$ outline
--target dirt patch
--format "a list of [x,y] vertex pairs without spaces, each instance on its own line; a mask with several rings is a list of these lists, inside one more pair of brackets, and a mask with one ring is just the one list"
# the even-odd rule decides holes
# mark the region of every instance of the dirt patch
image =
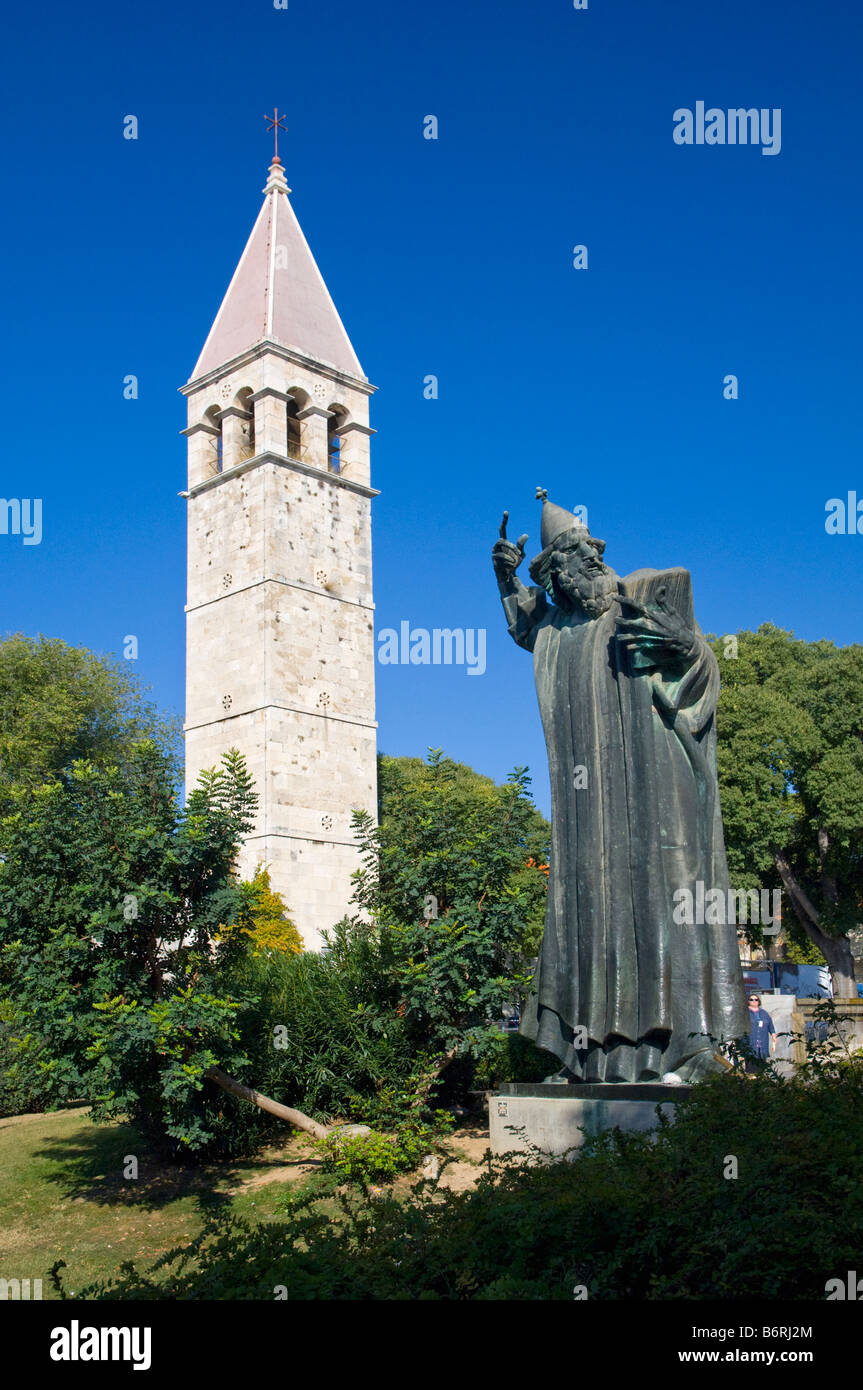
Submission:
[[[241,1179],[220,1189],[227,1195],[235,1196],[276,1183],[301,1183],[320,1169],[320,1162],[304,1135],[298,1135],[286,1144],[272,1147],[261,1153],[255,1164],[257,1171],[248,1173],[249,1162]],[[485,1156],[489,1147],[489,1134],[487,1128],[466,1128],[456,1132],[443,1145],[446,1162],[440,1165],[439,1188],[458,1192],[471,1190],[483,1173]],[[419,1167],[415,1172],[403,1176],[396,1181],[394,1191],[405,1194],[423,1173]],[[373,1183],[372,1192],[380,1190]]]
[[[299,1182],[305,1180],[320,1168],[320,1162],[304,1136],[297,1136],[286,1144],[271,1147],[261,1152],[254,1166],[260,1171],[248,1172],[237,1182],[223,1189],[227,1194],[232,1195],[260,1188],[274,1182]],[[248,1159],[243,1166],[248,1170],[249,1164]]]
[[70,1115],[85,1117],[89,1112],[90,1107],[82,1103],[81,1105],[71,1105],[60,1107],[57,1111],[47,1112],[36,1112],[0,1118],[0,1131],[17,1125],[39,1123],[54,1116],[60,1117]]
[[474,1187],[484,1170],[484,1159],[489,1146],[489,1131],[484,1128],[470,1128],[457,1131],[446,1144],[445,1149],[450,1161],[442,1169],[439,1182],[441,1188],[457,1192],[469,1190]]

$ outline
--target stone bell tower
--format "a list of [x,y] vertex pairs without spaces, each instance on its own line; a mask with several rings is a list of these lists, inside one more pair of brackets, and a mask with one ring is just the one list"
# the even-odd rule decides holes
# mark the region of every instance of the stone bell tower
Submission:
[[244,754],[260,798],[258,820],[245,845],[239,867],[246,878],[263,862],[309,949],[349,909],[351,874],[360,864],[350,825],[353,807],[376,813],[376,743],[371,535],[368,400],[372,392],[292,209],[281,161],[276,156],[270,167],[264,202],[184,395],[188,401],[188,514],[186,786],[233,746]]

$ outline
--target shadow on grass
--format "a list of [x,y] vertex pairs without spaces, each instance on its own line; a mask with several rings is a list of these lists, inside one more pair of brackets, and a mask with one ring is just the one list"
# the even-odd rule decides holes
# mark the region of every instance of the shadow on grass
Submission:
[[[94,1125],[71,1135],[48,1140],[33,1154],[53,1166],[43,1174],[46,1181],[57,1184],[64,1202],[91,1202],[99,1205],[135,1207],[149,1212],[162,1209],[177,1201],[193,1196],[202,1212],[214,1214],[231,1206],[235,1192],[231,1190],[274,1167],[307,1167],[309,1159],[293,1154],[276,1160],[261,1157],[196,1166],[172,1163],[157,1151],[133,1124],[105,1127]],[[125,1177],[125,1173],[135,1170],[132,1160],[137,1161],[137,1177]]]

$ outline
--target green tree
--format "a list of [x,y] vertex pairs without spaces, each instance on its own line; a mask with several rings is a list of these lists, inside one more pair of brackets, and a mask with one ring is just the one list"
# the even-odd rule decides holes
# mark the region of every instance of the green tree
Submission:
[[128,662],[122,662],[42,636],[32,638],[19,633],[0,639],[0,808],[7,804],[12,786],[34,788],[57,778],[77,760],[124,762],[135,743],[150,737],[170,758],[174,773],[178,773],[179,721],[159,715],[145,697],[145,691]]
[[379,765],[380,817],[377,827],[365,812],[354,813],[364,864],[356,876],[355,902],[377,925],[390,966],[388,974],[398,1000],[397,1010],[420,1047],[446,1061],[467,1050],[479,1053],[490,1040],[490,1025],[500,1017],[502,1006],[526,989],[530,957],[539,949],[547,888],[548,824],[532,804],[526,768],[516,769],[502,787],[432,750],[427,761],[381,757]]
[[98,1119],[128,1114],[169,1137],[177,1148],[199,1148],[214,1137],[212,1097],[203,1081],[213,1067],[243,1068],[235,1018],[244,1001],[223,990],[223,979],[248,944],[244,933],[220,934],[220,924],[242,918],[246,902],[233,870],[237,850],[253,822],[256,796],[242,757],[234,750],[224,756],[220,768],[204,772],[181,810],[175,797],[172,759],[151,741],[130,749],[123,767],[76,761],[67,775],[28,792],[19,784],[11,793],[13,809],[0,823],[0,986],[15,1005],[20,1032],[26,1027],[54,1100],[84,1093]]
[[372,925],[357,924],[345,933],[342,925],[333,931],[339,943],[327,952],[249,954],[236,969],[236,994],[253,996],[254,1002],[240,1017],[242,1040],[256,1085],[273,1097],[296,1097],[303,1110],[319,1120],[347,1117],[391,1127],[410,1109],[414,1093],[413,1076],[429,1065],[407,1033],[405,1022],[397,1013],[398,996],[391,978],[391,962]]
[[801,930],[829,964],[836,997],[855,996],[854,965],[848,933],[859,922],[863,892],[863,645],[838,648],[829,641],[805,642],[769,623],[752,632],[738,632],[735,643],[726,638],[711,638],[719,663],[723,685],[718,708],[718,765],[723,817],[731,878],[738,888],[782,886]]

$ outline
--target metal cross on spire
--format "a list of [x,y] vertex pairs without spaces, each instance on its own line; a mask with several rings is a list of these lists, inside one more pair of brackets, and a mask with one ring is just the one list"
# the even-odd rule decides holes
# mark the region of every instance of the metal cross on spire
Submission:
[[274,112],[273,116],[265,115],[263,118],[269,122],[268,129],[268,134],[271,130],[274,134],[275,147],[274,160],[280,162],[278,154],[278,134],[280,129],[287,133],[288,127],[284,123],[286,119],[285,115],[279,118],[278,109],[274,107]]

